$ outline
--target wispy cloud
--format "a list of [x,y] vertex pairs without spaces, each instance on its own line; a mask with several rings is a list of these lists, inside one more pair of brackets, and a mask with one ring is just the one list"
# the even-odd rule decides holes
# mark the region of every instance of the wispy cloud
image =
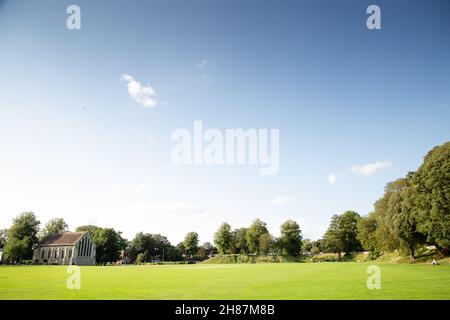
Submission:
[[206,59],[202,60],[197,66],[197,68],[201,69],[205,68],[208,63],[208,60]]
[[114,191],[119,191],[123,188],[118,184],[110,184],[109,183],[108,188]]
[[286,204],[295,202],[295,197],[293,196],[278,196],[272,200],[273,203],[278,204]]
[[385,169],[392,166],[392,163],[389,161],[376,161],[376,162],[363,165],[357,165],[353,166],[351,170],[355,173],[359,175],[366,176],[372,175],[378,171]]
[[204,209],[197,205],[191,203],[177,202],[169,202],[165,203],[152,203],[138,204],[134,207],[142,214],[160,215],[163,216],[176,218],[177,217],[189,217],[195,219],[204,219],[209,217],[209,215]]
[[205,70],[209,62],[207,59],[203,59],[200,63],[197,64],[197,68],[201,70],[201,75],[202,79],[206,81],[210,81],[210,77],[208,73]]
[[327,178],[328,183],[332,185],[336,184],[336,181],[337,179],[335,174],[329,174]]
[[146,183],[140,183],[133,188],[133,192],[138,193],[144,193],[150,190],[150,185]]
[[127,87],[129,95],[139,104],[147,108],[156,107],[157,103],[154,97],[156,96],[156,91],[149,85],[144,85],[137,81],[130,75],[126,74],[122,74],[121,79],[127,82]]

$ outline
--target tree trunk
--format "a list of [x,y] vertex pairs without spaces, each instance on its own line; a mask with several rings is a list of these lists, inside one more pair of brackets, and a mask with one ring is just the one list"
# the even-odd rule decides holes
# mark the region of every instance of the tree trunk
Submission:
[[450,254],[450,250],[447,250],[443,248],[436,244],[434,244],[434,245],[439,253],[444,256],[448,256]]
[[413,261],[415,260],[414,249],[413,245],[412,247],[411,245],[409,248],[410,255],[410,259]]

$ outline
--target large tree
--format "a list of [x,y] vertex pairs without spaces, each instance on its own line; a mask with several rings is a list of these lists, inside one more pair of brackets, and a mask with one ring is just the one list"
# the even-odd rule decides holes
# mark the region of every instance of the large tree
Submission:
[[264,234],[269,233],[267,229],[267,224],[259,219],[256,219],[250,226],[247,231],[246,234],[248,248],[250,253],[259,253],[259,240],[261,235]]
[[232,250],[231,248],[232,253],[237,254],[246,254],[249,252],[247,238],[247,228],[240,228],[238,229],[234,229],[232,232]]
[[220,226],[214,237],[214,242],[220,254],[224,254],[231,253],[232,248],[233,244],[233,239],[231,231],[231,226],[227,223],[225,222]]
[[68,225],[64,220],[63,218],[54,218],[47,222],[43,230],[42,230],[40,238],[43,239],[52,235],[53,235],[68,231]]
[[412,185],[413,193],[412,197],[413,213],[417,218],[417,229],[425,235],[428,243],[433,244],[442,252],[450,254],[450,142],[447,142],[442,145],[435,147],[425,156],[424,161],[412,178]]
[[0,248],[4,248],[5,244],[6,245],[8,237],[8,230],[6,229],[0,229]]
[[143,254],[143,258],[145,262],[158,259],[162,260],[163,256],[165,260],[178,260],[181,254],[173,247],[171,245],[169,241],[166,237],[159,234],[145,234],[141,232],[136,234],[132,241],[129,244],[127,249],[128,257],[134,262],[139,254]]
[[185,253],[191,257],[196,254],[196,253],[198,249],[199,238],[197,233],[195,232],[189,232],[185,237],[183,244],[185,252]]
[[388,183],[385,187],[383,196],[375,202],[374,206],[373,217],[376,221],[376,228],[373,239],[376,243],[376,250],[379,252],[398,250],[400,246],[400,240],[394,231],[392,224],[392,218],[389,212],[389,202],[392,195],[400,192],[403,188],[403,181],[400,179]]
[[356,212],[352,211],[347,211],[340,215],[333,215],[331,220],[330,225],[325,235],[326,245],[334,252],[338,253],[339,260],[341,259],[341,255],[344,251],[345,255],[358,250],[362,247],[357,237],[357,224],[360,217]]
[[283,253],[296,257],[300,255],[302,246],[302,237],[301,230],[299,225],[296,221],[290,220],[286,220],[280,227],[280,232],[281,234],[279,242]]
[[19,262],[27,259],[31,259],[33,254],[33,248],[38,242],[39,222],[33,212],[26,212],[13,219],[13,224],[9,230],[8,228],[8,240],[5,247],[5,254],[10,261]]
[[273,251],[275,247],[275,239],[268,233],[263,233],[259,238],[259,242],[258,240],[259,246],[259,252],[264,255],[266,255]]
[[411,259],[415,259],[415,248],[419,245],[424,243],[425,241],[424,235],[417,230],[417,217],[412,210],[414,194],[413,190],[411,188],[411,180],[413,173],[411,173],[405,178],[397,179],[398,190],[392,193],[389,199],[387,214],[391,222],[391,229],[393,233],[400,241],[400,245],[408,250]]
[[376,237],[376,233],[378,225],[376,218],[373,212],[367,216],[362,218],[358,221],[357,228],[358,233],[357,234],[358,239],[361,243],[364,249],[368,250],[371,258],[376,258],[379,254],[378,246],[378,242]]

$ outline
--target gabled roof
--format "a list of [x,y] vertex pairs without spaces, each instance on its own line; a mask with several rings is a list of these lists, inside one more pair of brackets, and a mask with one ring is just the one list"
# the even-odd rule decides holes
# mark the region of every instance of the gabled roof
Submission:
[[77,241],[81,239],[87,232],[88,231],[83,231],[85,232],[67,232],[50,236],[45,239],[40,243],[39,242],[39,246],[58,245],[75,245]]

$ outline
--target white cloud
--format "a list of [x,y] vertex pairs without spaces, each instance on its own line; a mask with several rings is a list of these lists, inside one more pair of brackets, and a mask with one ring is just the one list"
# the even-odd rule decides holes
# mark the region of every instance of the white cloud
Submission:
[[114,191],[120,191],[122,189],[120,185],[118,184],[112,184],[108,185],[108,188]]
[[278,196],[271,202],[278,204],[284,204],[291,203],[295,202],[295,197],[293,196]]
[[133,191],[136,193],[145,193],[143,192],[149,191],[150,187],[150,185],[146,183],[139,183],[138,185],[134,187]]
[[206,59],[202,60],[197,66],[197,68],[202,69],[208,64],[208,60]]
[[205,70],[209,62],[207,59],[203,59],[198,65],[197,63],[197,68],[203,71],[201,73],[201,78],[204,80],[209,82],[211,80],[209,75]]
[[167,217],[172,216],[173,218],[180,217],[187,217],[195,219],[204,219],[209,217],[209,215],[204,209],[197,205],[191,203],[177,202],[169,202],[165,203],[152,203],[138,204],[134,207],[142,214],[146,214],[159,215]]
[[126,74],[122,74],[121,79],[127,82],[127,87],[129,95],[138,103],[143,106],[149,108],[155,107],[158,104],[154,98],[156,94],[155,90],[149,85],[144,85],[137,81],[130,75]]
[[357,165],[353,166],[351,170],[356,173],[363,176],[368,176],[373,174],[380,170],[382,170],[391,166],[392,165],[390,161],[383,161],[385,162],[380,161],[376,161],[376,162],[363,165]]
[[329,174],[327,178],[329,184],[334,185],[336,182],[336,175],[334,174]]

